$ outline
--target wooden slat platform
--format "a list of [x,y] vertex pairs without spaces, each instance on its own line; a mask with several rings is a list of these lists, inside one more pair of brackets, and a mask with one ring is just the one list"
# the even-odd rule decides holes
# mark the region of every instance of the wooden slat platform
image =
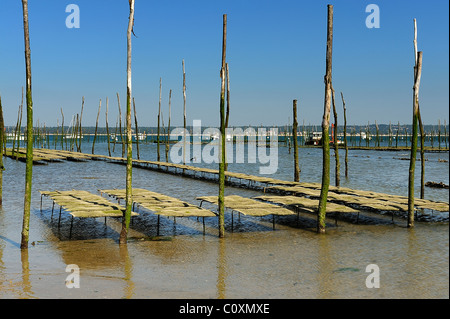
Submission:
[[[271,196],[267,195],[265,196],[261,196],[253,197],[254,199],[261,200],[267,202],[289,206],[306,210],[311,212],[315,212],[319,204],[319,200],[315,200],[304,197],[292,196]],[[350,207],[343,205],[332,203],[327,203],[326,209],[326,213],[358,213],[359,211]]]
[[[214,217],[217,215],[210,211],[169,196],[143,189],[133,188],[132,193],[132,198],[133,202],[155,213],[156,214],[168,217]],[[112,190],[99,190],[99,191],[115,198],[124,200],[126,196],[126,189],[117,190],[116,188]]]
[[[65,209],[68,213],[74,217],[81,218],[113,217],[122,217],[126,207],[116,204],[115,204],[100,196],[86,191],[73,190],[71,191],[40,191],[42,197],[43,196],[50,197],[56,204]],[[132,211],[132,216],[139,215]]]
[[[294,213],[290,210],[279,206],[266,203],[249,198],[247,198],[235,195],[224,196],[224,203],[225,207],[237,212],[239,212],[245,215],[256,216],[279,215],[293,215]],[[204,196],[202,197],[197,197],[196,199],[202,202],[204,201],[218,205],[218,196]]]

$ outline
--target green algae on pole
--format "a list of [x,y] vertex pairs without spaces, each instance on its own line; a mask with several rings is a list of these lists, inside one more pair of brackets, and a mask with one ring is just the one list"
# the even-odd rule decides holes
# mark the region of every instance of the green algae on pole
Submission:
[[127,242],[128,231],[132,209],[132,157],[131,122],[132,85],[131,72],[132,52],[131,33],[133,32],[134,16],[134,8],[135,0],[129,0],[130,9],[127,33],[127,108],[126,112],[127,140],[127,153],[126,176],[126,209],[122,219],[122,227],[119,240],[119,244],[126,244]]
[[326,74],[324,79],[325,83],[325,90],[324,113],[322,123],[322,143],[323,155],[322,178],[321,190],[318,208],[317,233],[325,233],[325,223],[327,199],[330,177],[330,157],[329,134],[329,125],[331,106],[331,93],[332,71],[332,52],[333,30],[333,6],[328,4],[327,27],[327,38],[326,61]]
[[24,206],[22,230],[21,237],[21,249],[28,249],[29,234],[30,214],[31,202],[32,180],[33,154],[33,113],[32,90],[31,65],[31,54],[29,34],[28,11],[28,0],[22,0],[24,36],[26,71],[26,92],[27,114],[27,122],[26,161],[25,184]]

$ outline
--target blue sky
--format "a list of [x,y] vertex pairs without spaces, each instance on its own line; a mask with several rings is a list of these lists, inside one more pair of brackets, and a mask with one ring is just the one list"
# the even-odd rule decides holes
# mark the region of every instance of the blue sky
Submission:
[[[417,18],[419,50],[423,51],[423,68],[420,101],[424,124],[436,124],[449,119],[449,5],[447,0],[417,1],[372,1],[340,0],[332,1],[258,0],[218,1],[214,0],[166,1],[136,0],[135,31],[137,38],[133,38],[133,89],[140,126],[156,126],[157,120],[160,76],[162,80],[162,105],[165,123],[167,119],[169,89],[172,89],[172,125],[182,125],[182,58],[186,62],[188,124],[199,118],[204,126],[217,126],[219,122],[219,107],[222,22],[222,14],[226,13],[228,18],[227,61],[230,67],[231,99],[230,125],[285,125],[292,116],[292,99],[298,99],[299,123],[320,125],[323,114],[327,4],[334,4],[333,85],[336,91],[339,120],[342,125],[342,105],[339,95],[342,90],[346,101],[349,124],[412,122],[413,48],[413,18]],[[33,84],[34,120],[52,127],[61,118],[60,109],[63,108],[66,123],[81,110],[81,98],[86,97],[82,125],[94,127],[100,98],[102,102],[100,125],[105,123],[105,99],[109,97],[109,124],[114,126],[118,115],[116,92],[120,95],[123,113],[126,102],[126,32],[128,20],[128,0],[108,0],[29,0],[29,12]],[[22,9],[20,0],[2,0],[0,4],[0,88],[6,125],[14,125],[25,79]],[[368,29],[365,24],[366,16],[365,8],[372,2],[380,7],[380,29]],[[73,3],[80,7],[80,29],[66,29],[66,6]]]

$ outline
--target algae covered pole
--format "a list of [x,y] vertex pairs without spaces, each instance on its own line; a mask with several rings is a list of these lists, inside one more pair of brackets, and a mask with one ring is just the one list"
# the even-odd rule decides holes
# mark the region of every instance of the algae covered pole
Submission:
[[297,101],[295,98],[293,101],[293,122],[292,131],[293,137],[294,157],[294,180],[295,182],[299,182],[300,178],[300,172],[298,159],[298,155],[297,134],[298,127],[297,116]]
[[135,0],[129,0],[130,7],[129,18],[127,33],[127,106],[126,115],[127,137],[127,153],[126,176],[126,209],[122,221],[122,227],[119,240],[120,244],[127,244],[127,237],[131,214],[132,206],[132,151],[131,128],[131,105],[132,101],[131,60],[132,47],[131,46],[131,33],[133,32],[134,16],[134,8]]
[[323,155],[322,178],[322,182],[318,210],[317,233],[325,233],[325,226],[326,208],[329,185],[330,177],[330,158],[329,135],[329,126],[331,106],[331,99],[332,91],[331,93],[332,70],[332,52],[333,30],[333,6],[328,4],[327,27],[327,38],[326,61],[326,74],[324,78],[325,86],[324,113],[322,123],[322,143]]
[[23,14],[24,37],[25,49],[26,79],[26,92],[27,114],[27,133],[26,162],[25,185],[24,208],[22,229],[21,238],[21,249],[27,249],[28,247],[29,234],[30,212],[31,202],[32,180],[33,156],[33,114],[32,89],[31,66],[31,55],[29,34],[28,13],[28,0],[22,0]]
[[225,234],[224,223],[224,212],[225,208],[224,201],[225,179],[225,156],[226,158],[225,149],[225,106],[225,79],[226,75],[225,72],[226,64],[225,66],[226,56],[226,38],[227,16],[225,13],[223,17],[222,61],[220,77],[221,77],[221,83],[220,106],[220,121],[221,141],[220,143],[221,147],[219,165],[219,194],[218,198],[219,214],[219,237],[223,238]]

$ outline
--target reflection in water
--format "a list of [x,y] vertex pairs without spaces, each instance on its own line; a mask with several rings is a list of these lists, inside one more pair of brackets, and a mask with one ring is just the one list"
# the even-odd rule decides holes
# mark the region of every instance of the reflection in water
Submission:
[[21,253],[22,273],[22,282],[23,294],[20,298],[29,298],[33,297],[33,293],[31,288],[32,288],[30,280],[29,258],[28,250],[29,249],[21,249]]
[[124,297],[128,299],[133,297],[135,293],[134,288],[135,290],[135,285],[132,279],[133,267],[133,265],[129,255],[128,249],[128,245],[127,244],[123,245],[124,244],[120,245],[119,246],[119,254],[121,258],[123,265],[124,276],[125,284],[124,293]]
[[317,262],[318,266],[317,269],[318,292],[318,298],[328,299],[331,295],[332,291],[332,287],[334,287],[333,280],[333,269],[335,263],[331,254],[330,255],[329,238],[326,234],[321,234],[317,236],[318,252],[317,256],[318,258]]
[[225,238],[220,238],[218,241],[218,248],[217,271],[217,298],[220,299],[225,299],[226,297],[226,283],[225,283],[227,275],[226,254],[225,250],[226,240]]

